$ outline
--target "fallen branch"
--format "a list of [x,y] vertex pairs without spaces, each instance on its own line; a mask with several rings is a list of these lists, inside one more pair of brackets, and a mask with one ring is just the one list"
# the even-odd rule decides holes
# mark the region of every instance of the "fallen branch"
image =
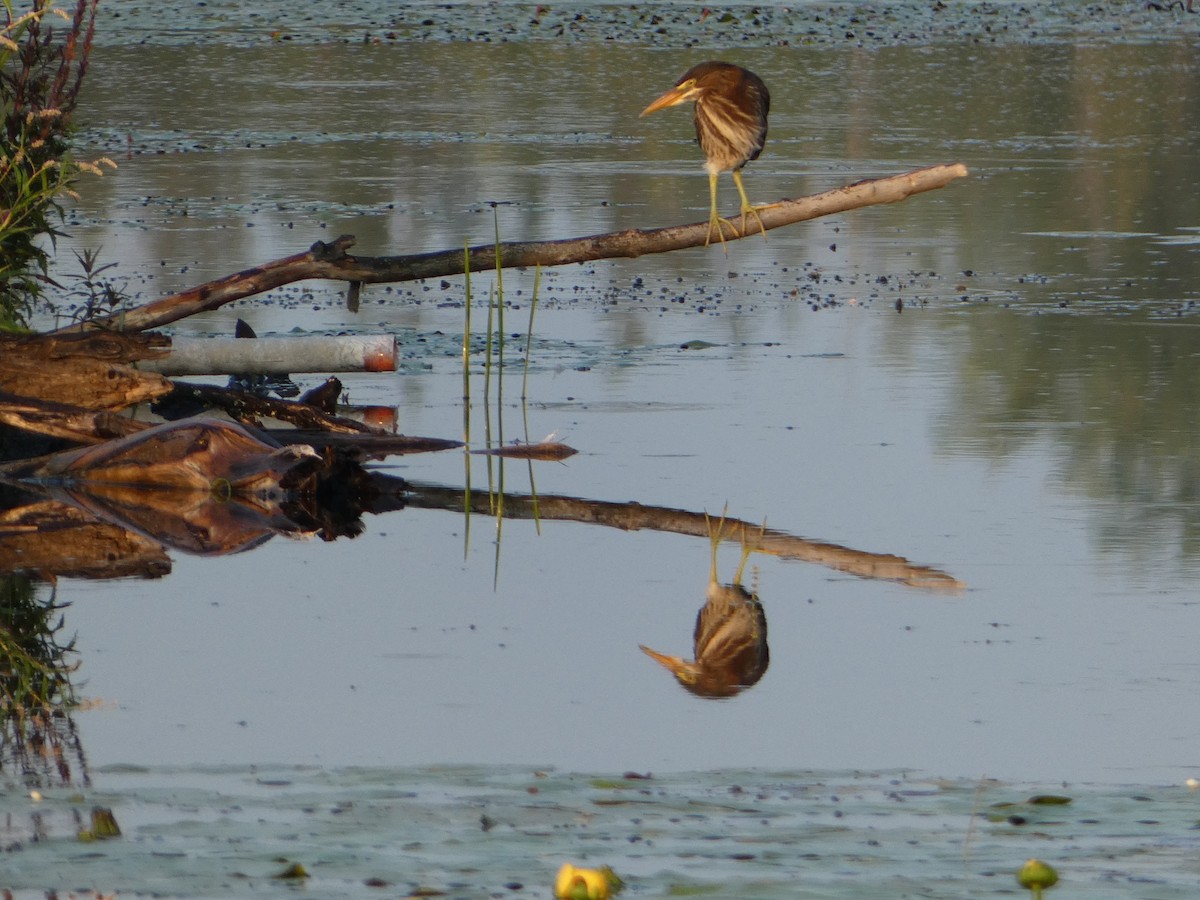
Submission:
[[[515,242],[415,255],[380,257],[353,257],[346,252],[354,243],[353,236],[343,236],[331,243],[316,242],[309,251],[258,266],[106,318],[70,326],[55,333],[67,333],[94,328],[140,331],[162,326],[194,314],[294,282],[311,279],[342,280],[353,284],[399,282],[463,274],[468,255],[472,272],[497,268],[497,249],[502,267],[553,266],[607,258],[631,258],[704,245],[709,235],[708,221],[649,230],[633,229],[578,238],[539,242]],[[863,181],[808,197],[782,200],[759,211],[764,228],[772,229],[822,216],[877,204],[897,202],[918,193],[937,189],[969,173],[962,163],[929,167],[894,176]],[[727,239],[734,240],[758,234],[757,222],[747,222],[747,231]]]
[[158,402],[155,408],[160,414],[169,415],[180,409],[188,417],[203,409],[218,408],[240,423],[255,425],[260,418],[269,418],[289,423],[297,427],[316,431],[347,434],[380,434],[380,430],[355,420],[330,414],[304,403],[268,397],[218,386],[176,381],[171,393]]

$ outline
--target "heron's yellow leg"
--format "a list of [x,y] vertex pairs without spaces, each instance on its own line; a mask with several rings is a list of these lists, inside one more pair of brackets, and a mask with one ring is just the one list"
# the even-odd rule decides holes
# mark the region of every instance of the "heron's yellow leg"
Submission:
[[710,584],[718,584],[717,561],[719,545],[723,539],[725,520],[727,512],[727,504],[714,528],[713,521],[705,511],[705,519],[711,545]]
[[748,543],[743,542],[740,562],[734,576],[733,584],[741,586],[744,569],[749,558],[752,552],[752,547]]
[[706,238],[705,247],[709,246],[714,228],[722,244],[727,243],[721,226],[727,226],[730,230],[731,234],[736,238],[740,236],[735,225],[729,220],[719,216],[717,202],[717,189],[718,173],[709,172],[710,188],[710,217],[708,231]]
[[[746,217],[749,213],[757,220],[762,234],[766,241],[766,230],[758,211],[760,207],[756,207],[749,202],[743,183],[740,170],[734,169],[731,173],[740,196],[741,204],[742,234],[746,234]],[[760,208],[770,208],[768,205]]]
[[745,566],[750,556],[759,546],[765,533],[766,524],[765,519],[763,524],[760,528],[756,539],[753,544],[747,539],[745,523],[742,526],[742,552],[740,562],[735,574],[733,584],[741,585]]

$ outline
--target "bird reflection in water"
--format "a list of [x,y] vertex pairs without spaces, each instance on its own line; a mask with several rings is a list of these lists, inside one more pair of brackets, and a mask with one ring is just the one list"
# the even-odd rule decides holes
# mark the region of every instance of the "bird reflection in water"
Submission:
[[729,698],[756,684],[767,670],[769,662],[766,616],[756,592],[746,590],[741,583],[746,563],[752,551],[742,524],[742,555],[732,583],[724,585],[717,580],[717,550],[722,539],[725,521],[723,515],[715,530],[710,520],[709,531],[712,546],[710,572],[705,605],[698,611],[694,633],[694,661],[664,654],[642,645],[641,650],[669,670],[684,688],[698,696],[711,699]]

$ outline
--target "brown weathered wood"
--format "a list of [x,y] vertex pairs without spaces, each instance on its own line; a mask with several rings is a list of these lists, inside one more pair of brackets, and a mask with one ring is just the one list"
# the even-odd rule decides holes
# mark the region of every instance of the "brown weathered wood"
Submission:
[[59,333],[43,335],[0,335],[0,363],[13,356],[50,361],[83,356],[111,363],[131,363],[146,359],[160,358],[170,353],[171,339],[163,334],[88,331],[84,333]]
[[171,383],[165,376],[137,370],[129,366],[80,356],[49,361],[9,356],[0,361],[0,391],[25,398],[69,405],[94,410],[118,410],[166,395],[173,389]]
[[170,340],[160,335],[128,335],[95,333],[80,335],[13,337],[0,337],[0,391],[17,397],[70,405],[78,409],[99,410],[122,409],[169,393],[172,385],[164,376],[135,369],[130,364],[139,360],[166,355]]
[[109,410],[93,410],[72,405],[17,396],[0,391],[0,423],[25,431],[73,441],[84,444],[90,444],[134,433],[147,427],[146,423],[138,422]]
[[[306,252],[261,265],[121,313],[119,318],[113,317],[62,329],[58,334],[98,327],[139,331],[160,326],[283,285],[307,279],[325,279],[364,283],[398,282],[463,274],[468,258],[472,272],[496,268],[498,248],[502,267],[553,266],[607,258],[629,258],[705,245],[709,235],[708,221],[648,230],[636,229],[546,242],[514,242],[414,255],[381,257],[354,257],[345,253],[355,239],[346,235],[329,244],[318,242]],[[759,210],[762,223],[767,230],[865,206],[899,201],[918,193],[938,189],[969,173],[962,163],[929,167],[894,176],[867,180],[807,197],[782,200]],[[758,221],[748,222],[746,233],[726,238],[730,241],[759,234]]]

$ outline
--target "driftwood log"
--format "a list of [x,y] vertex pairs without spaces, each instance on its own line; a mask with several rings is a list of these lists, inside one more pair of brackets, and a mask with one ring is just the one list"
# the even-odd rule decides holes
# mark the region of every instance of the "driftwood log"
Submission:
[[0,392],[24,398],[74,406],[89,410],[108,410],[121,409],[168,394],[172,388],[170,381],[163,376],[137,370],[131,365],[139,360],[164,356],[171,342],[163,335],[127,335],[112,333],[89,333],[75,335],[23,337],[0,335]]
[[[503,267],[554,266],[599,259],[629,258],[705,245],[709,235],[708,221],[649,230],[635,229],[583,237],[541,242],[512,242],[415,255],[379,257],[354,257],[346,252],[354,243],[353,236],[343,236],[330,243],[317,242],[308,251],[248,269],[109,317],[67,327],[57,333],[70,333],[95,328],[141,331],[166,325],[180,319],[295,282],[312,279],[349,281],[351,298],[361,284],[398,282],[448,276]],[[863,181],[807,197],[782,200],[759,211],[764,228],[773,229],[827,215],[877,204],[897,202],[916,194],[937,189],[969,174],[963,163],[928,167],[895,176]],[[759,235],[757,222],[747,223],[747,230],[727,240]]]

